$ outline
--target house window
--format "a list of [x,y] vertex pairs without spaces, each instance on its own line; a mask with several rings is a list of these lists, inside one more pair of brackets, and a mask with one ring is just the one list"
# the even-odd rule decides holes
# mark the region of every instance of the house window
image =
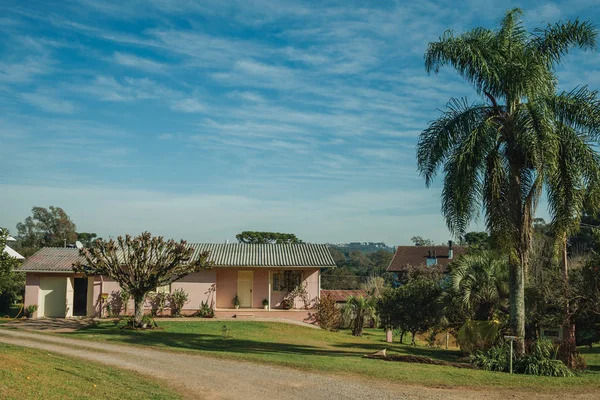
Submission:
[[302,271],[293,271],[280,271],[272,273],[272,291],[277,292],[286,291],[290,291],[300,286],[302,282]]
[[171,291],[171,286],[169,283],[168,285],[160,286],[156,288],[156,293],[164,293],[169,294]]

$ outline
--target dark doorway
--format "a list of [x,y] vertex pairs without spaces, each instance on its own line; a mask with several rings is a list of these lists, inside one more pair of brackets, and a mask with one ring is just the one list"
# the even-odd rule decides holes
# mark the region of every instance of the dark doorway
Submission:
[[73,316],[87,316],[87,303],[88,281],[86,278],[74,278],[74,289],[73,312]]

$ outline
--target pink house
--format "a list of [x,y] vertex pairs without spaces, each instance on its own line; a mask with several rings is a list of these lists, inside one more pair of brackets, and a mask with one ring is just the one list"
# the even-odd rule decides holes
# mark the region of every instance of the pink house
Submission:
[[[202,302],[206,302],[224,316],[231,314],[234,308],[233,299],[237,295],[242,309],[269,312],[283,309],[282,301],[292,286],[302,285],[308,294],[309,307],[320,297],[320,269],[336,267],[327,245],[308,244],[191,244],[194,249],[194,257],[205,251],[209,252],[213,268],[189,275],[183,279],[158,290],[168,292],[183,289],[189,294],[189,301],[183,311],[188,315],[198,310]],[[32,304],[39,305],[35,317],[58,317],[97,316],[106,315],[106,305],[118,303],[120,288],[116,282],[102,276],[84,277],[73,272],[72,265],[81,258],[76,248],[43,248],[25,260],[20,269],[26,273],[25,307]],[[295,309],[304,308],[304,302],[297,298],[294,304]],[[265,311],[263,303],[267,303]],[[128,310],[133,308],[131,303]]]

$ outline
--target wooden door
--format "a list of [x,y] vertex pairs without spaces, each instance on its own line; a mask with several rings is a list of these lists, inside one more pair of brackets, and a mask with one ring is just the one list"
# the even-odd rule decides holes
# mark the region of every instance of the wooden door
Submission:
[[240,302],[240,307],[244,307],[248,308],[252,307],[253,299],[252,289],[253,285],[253,271],[238,271],[238,285],[237,292]]

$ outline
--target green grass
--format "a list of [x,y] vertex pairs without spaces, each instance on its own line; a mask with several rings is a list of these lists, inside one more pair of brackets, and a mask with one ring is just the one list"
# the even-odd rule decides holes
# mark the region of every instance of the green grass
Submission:
[[73,399],[167,399],[180,399],[181,397],[170,390],[135,373],[112,368],[95,363],[82,361],[43,351],[2,344],[0,348],[0,397],[7,400],[46,399],[50,400]]
[[[112,322],[107,322],[65,335],[86,339],[155,347],[175,351],[196,352],[215,357],[245,360],[273,364],[302,369],[344,374],[356,374],[401,383],[440,387],[503,388],[515,388],[547,392],[568,389],[572,392],[587,391],[600,387],[600,370],[595,368],[574,378],[554,378],[514,375],[442,366],[365,359],[360,356],[385,348],[396,354],[420,355],[448,361],[465,361],[457,351],[385,343],[382,330],[367,330],[363,336],[358,338],[351,336],[347,330],[334,333],[289,324],[246,321],[177,322],[159,321],[160,330],[134,331],[121,329]],[[600,354],[593,352],[587,355],[590,365],[600,367]],[[225,338],[222,331],[224,324],[228,329],[229,338]]]

